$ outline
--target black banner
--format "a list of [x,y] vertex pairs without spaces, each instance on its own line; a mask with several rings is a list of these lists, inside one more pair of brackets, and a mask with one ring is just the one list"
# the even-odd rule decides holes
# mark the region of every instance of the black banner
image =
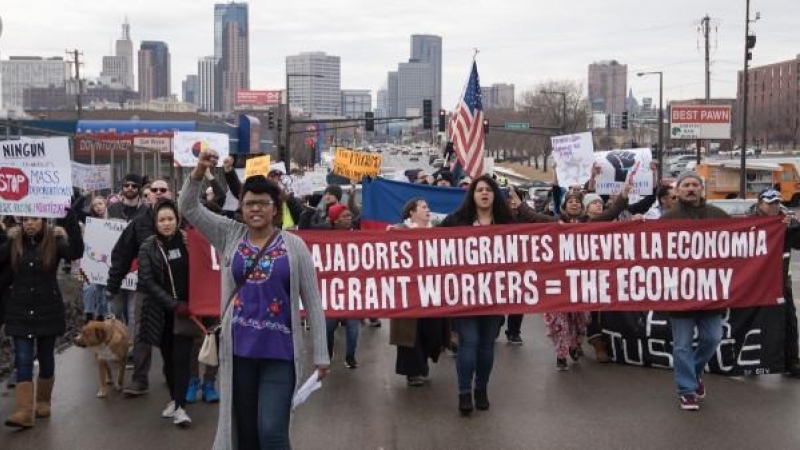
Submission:
[[[784,342],[785,338],[785,308],[781,306],[726,310],[723,316],[723,337],[715,355],[709,363],[708,368],[713,373],[730,376],[776,374],[785,372]],[[672,368],[672,340],[668,312],[601,312],[601,325],[604,335],[610,344],[609,352],[613,362],[647,367]]]

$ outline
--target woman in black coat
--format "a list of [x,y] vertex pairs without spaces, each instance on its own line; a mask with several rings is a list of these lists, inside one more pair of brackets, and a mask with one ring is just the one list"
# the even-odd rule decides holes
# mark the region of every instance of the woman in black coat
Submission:
[[164,372],[171,394],[171,399],[161,417],[171,418],[176,426],[186,427],[192,422],[185,410],[186,396],[190,375],[190,358],[194,337],[200,333],[199,327],[192,322],[188,306],[189,290],[189,256],[183,235],[180,230],[180,217],[175,203],[167,199],[161,199],[154,207],[155,234],[144,241],[139,250],[139,259],[138,285],[143,287],[146,297],[143,304],[140,330],[136,337],[152,345],[159,345],[164,363]]
[[[459,410],[462,415],[469,415],[473,410],[473,385],[475,402],[474,407],[480,410],[486,410],[490,407],[487,390],[489,378],[493,367],[494,351],[494,343],[504,320],[502,315],[461,316],[455,319],[455,328],[459,337],[458,352],[456,365],[457,369],[459,397]],[[488,226],[515,223],[512,213],[503,197],[496,181],[488,175],[481,175],[472,181],[462,204],[456,211],[445,218],[440,226]]]
[[[65,332],[65,308],[57,278],[58,261],[72,259],[83,252],[83,242],[79,226],[74,214],[70,212],[64,222],[64,228],[51,226],[43,218],[24,217],[21,225],[0,248],[0,266],[4,273],[0,287],[5,304],[4,320],[6,334],[14,338],[15,366],[18,383],[16,389],[16,410],[4,421],[7,426],[30,429],[34,424],[34,417],[45,418],[50,416],[50,402],[54,381],[55,362],[54,357],[56,338]],[[33,368],[34,354],[39,358],[39,374],[35,390],[33,382]],[[34,412],[34,389],[36,393]]]

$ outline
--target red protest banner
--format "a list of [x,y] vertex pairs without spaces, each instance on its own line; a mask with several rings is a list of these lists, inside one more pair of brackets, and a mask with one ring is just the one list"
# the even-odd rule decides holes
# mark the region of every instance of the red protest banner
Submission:
[[220,297],[221,293],[220,282],[220,266],[216,251],[200,232],[195,229],[187,229],[190,278],[189,295],[189,307],[192,314],[207,317],[219,317],[221,308]]
[[783,294],[782,254],[785,225],[777,217],[702,221],[659,221],[582,224],[529,224],[483,227],[437,228],[417,230],[335,232],[298,232],[309,246],[318,273],[322,300],[328,317],[439,317],[444,316],[608,310],[625,311],[678,311],[748,307],[780,304]]

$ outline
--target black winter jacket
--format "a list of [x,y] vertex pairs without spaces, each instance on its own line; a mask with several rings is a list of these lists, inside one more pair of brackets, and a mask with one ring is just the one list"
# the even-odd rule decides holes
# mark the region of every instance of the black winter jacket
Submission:
[[[139,248],[144,241],[154,234],[154,220],[152,208],[148,207],[141,209],[124,230],[114,247],[111,254],[111,265],[109,272],[106,290],[115,296],[119,291],[122,282],[130,270],[132,264],[138,255]],[[142,292],[142,283],[137,283],[137,291]]]
[[7,335],[21,337],[56,336],[65,333],[65,306],[57,280],[58,262],[64,259],[69,259],[69,255],[83,252],[83,240],[76,220],[69,220],[70,232],[59,227],[55,228],[57,251],[56,263],[45,271],[41,249],[41,235],[25,239],[17,273],[10,267],[11,253],[13,249],[13,238],[0,247],[0,267],[4,273],[3,283],[0,287],[0,292],[5,292],[2,298],[5,304],[4,320]]

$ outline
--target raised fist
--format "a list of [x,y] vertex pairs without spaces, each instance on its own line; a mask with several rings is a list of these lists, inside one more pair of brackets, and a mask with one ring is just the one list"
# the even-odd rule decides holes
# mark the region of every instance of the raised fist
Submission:
[[627,180],[629,171],[634,165],[636,161],[634,152],[625,151],[612,151],[607,154],[606,158],[615,169],[615,173],[614,180],[618,182],[624,182]]

